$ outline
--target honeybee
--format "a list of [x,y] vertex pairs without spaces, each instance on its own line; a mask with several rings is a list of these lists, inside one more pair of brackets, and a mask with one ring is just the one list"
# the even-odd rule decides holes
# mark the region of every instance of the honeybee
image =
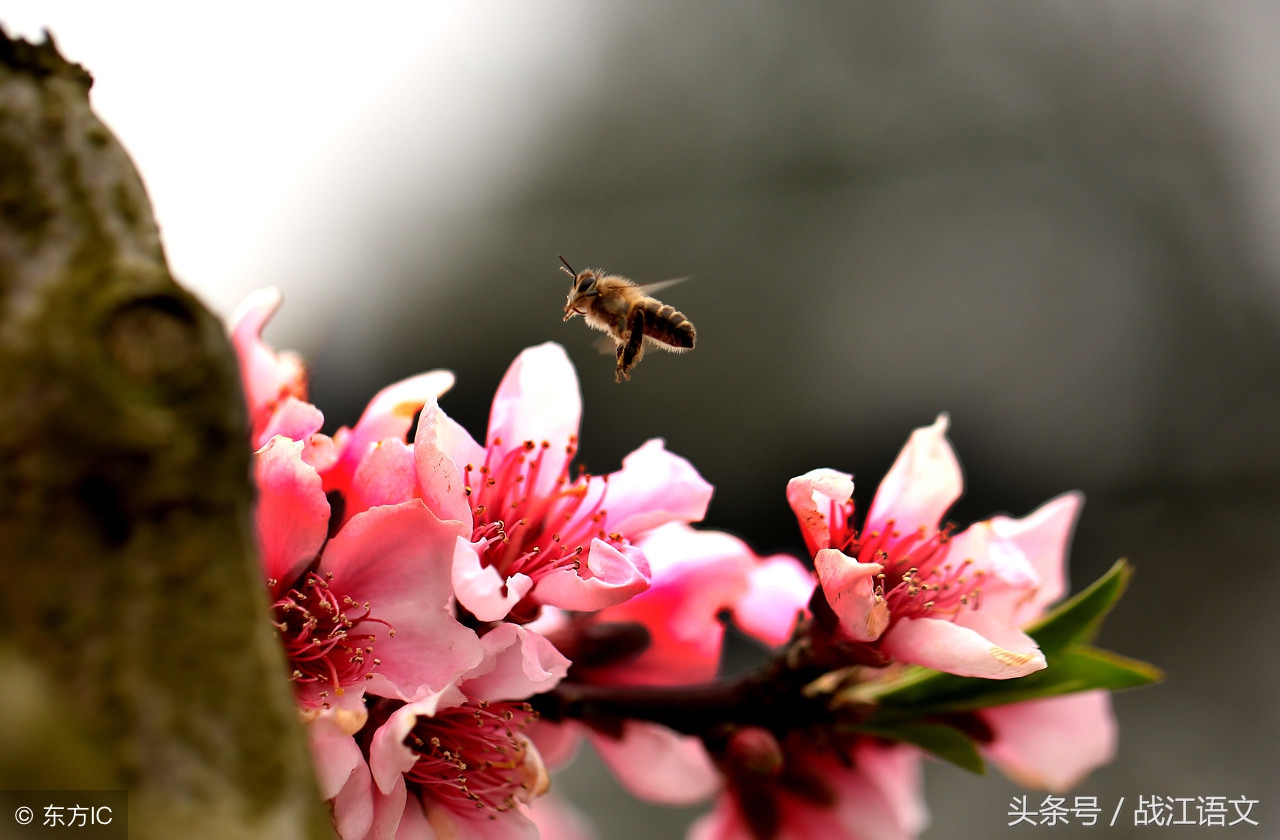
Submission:
[[606,274],[601,270],[586,269],[576,273],[561,255],[562,271],[570,275],[572,281],[564,312],[565,322],[580,314],[590,327],[607,333],[616,345],[616,363],[615,381],[630,380],[630,370],[641,360],[645,347],[655,347],[671,352],[683,352],[694,348],[696,337],[695,327],[682,313],[647,294],[681,281],[673,280],[639,286],[624,277]]

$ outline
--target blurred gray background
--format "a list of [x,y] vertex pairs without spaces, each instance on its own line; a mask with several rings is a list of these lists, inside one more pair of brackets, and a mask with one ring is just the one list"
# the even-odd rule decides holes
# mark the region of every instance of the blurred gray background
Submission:
[[[408,62],[324,137],[335,142],[318,154],[301,132],[289,151],[308,160],[255,216],[262,224],[248,235],[183,227],[178,196],[185,171],[236,173],[216,156],[176,167],[154,191],[165,230],[245,252],[220,278],[194,250],[171,251],[175,264],[224,312],[250,281],[282,284],[287,303],[268,337],[310,355],[314,398],[334,425],[351,422],[380,385],[433,366],[458,372],[444,408],[481,437],[493,389],[519,349],[548,339],[563,342],[579,367],[585,402],[581,457],[591,471],[608,471],[647,437],[661,436],[718,487],[706,524],[742,534],[762,553],[803,547],[783,494],[787,478],[821,465],[855,472],[864,505],[911,429],[948,410],[969,489],[952,516],[962,524],[1002,511],[1019,516],[1060,491],[1079,487],[1088,499],[1074,545],[1071,578],[1083,586],[1124,555],[1138,570],[1130,591],[1107,625],[1102,644],[1166,669],[1165,685],[1117,696],[1121,756],[1072,793],[1098,796],[1104,812],[1142,796],[1243,796],[1260,801],[1237,834],[1275,837],[1280,706],[1275,529],[1280,508],[1280,60],[1280,9],[1271,3],[1123,2],[624,3],[448,4],[425,25],[420,62]],[[557,269],[560,252],[576,267],[600,266],[642,282],[695,275],[662,295],[698,325],[698,349],[683,357],[650,354],[623,386],[581,322],[560,322],[567,280]],[[985,838],[1005,830],[1013,785],[935,764],[928,769],[929,838]],[[650,809],[621,795],[588,755],[559,780],[607,838],[676,838],[696,810]],[[394,6],[361,28],[297,39],[325,45],[272,94],[284,101],[314,73],[355,74],[380,37],[402,43]],[[1041,828],[1059,837],[1138,837],[1142,828]],[[150,182],[148,162],[120,119],[114,124]],[[79,53],[64,48],[109,84],[89,45]],[[281,51],[294,45],[286,20],[271,37]],[[1200,836],[1202,829],[1161,828],[1173,836]],[[168,73],[196,72],[175,58]]]

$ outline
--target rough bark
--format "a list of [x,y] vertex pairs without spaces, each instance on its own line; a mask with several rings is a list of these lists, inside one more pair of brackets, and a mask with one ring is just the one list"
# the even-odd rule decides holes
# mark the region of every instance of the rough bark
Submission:
[[0,34],[0,606],[0,788],[128,788],[131,836],[142,838],[331,837],[286,681],[286,666],[271,633],[248,520],[251,498],[244,414],[235,364],[221,324],[171,277],[143,186],[124,150],[90,110],[88,73],[63,59],[50,41],[34,45]]

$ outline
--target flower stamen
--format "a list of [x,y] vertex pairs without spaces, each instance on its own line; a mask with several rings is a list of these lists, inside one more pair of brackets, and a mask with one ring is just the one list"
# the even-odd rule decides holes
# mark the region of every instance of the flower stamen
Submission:
[[840,504],[833,501],[830,507],[830,529],[832,546],[860,562],[880,564],[885,570],[877,576],[876,595],[888,602],[891,613],[895,618],[927,616],[953,618],[965,609],[978,609],[980,605],[980,587],[983,577],[982,570],[972,570],[973,561],[968,558],[957,564],[948,561],[953,526],[950,522],[937,530],[922,526],[907,535],[896,530],[892,519],[876,530],[860,531],[854,526],[853,501]]
[[407,781],[429,798],[458,810],[482,809],[494,812],[504,812],[541,794],[545,788],[545,772],[535,749],[521,731],[538,716],[527,703],[504,702],[492,704],[469,699],[465,704],[438,711],[433,717],[421,716],[403,743],[417,755],[417,761],[405,775]]
[[[478,470],[469,463],[464,469],[464,485],[473,489],[468,499],[472,507],[474,525],[472,541],[483,543],[480,552],[483,565],[494,567],[504,577],[522,573],[536,582],[548,575],[568,569],[580,570],[581,557],[595,538],[619,547],[628,544],[624,534],[604,530],[607,511],[604,506],[608,493],[608,477],[595,477],[580,468],[578,478],[570,480],[568,458],[549,489],[538,488],[546,454],[551,450],[551,442],[526,440],[520,446],[504,451],[498,438],[487,449],[484,462]],[[576,451],[576,438],[571,437],[564,451],[571,458]],[[525,615],[530,610],[515,610],[517,616]],[[593,482],[598,482],[599,492],[593,492]]]
[[394,629],[387,621],[374,617],[369,602],[359,603],[347,596],[340,596],[330,587],[332,575],[326,579],[311,571],[304,578],[299,588],[288,589],[273,606],[274,623],[291,665],[291,679],[298,684],[320,684],[331,688],[334,694],[342,695],[347,687],[369,679],[380,661],[372,656],[377,635],[363,625],[380,624],[387,628],[389,635],[394,636]]

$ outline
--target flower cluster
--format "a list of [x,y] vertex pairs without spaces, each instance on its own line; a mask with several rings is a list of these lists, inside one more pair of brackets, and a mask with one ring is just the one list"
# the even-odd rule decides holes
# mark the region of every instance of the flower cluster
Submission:
[[[342,838],[523,838],[584,835],[580,821],[547,796],[548,774],[586,737],[630,792],[657,803],[686,804],[718,797],[715,807],[690,830],[700,840],[820,837],[908,838],[928,821],[920,790],[921,749],[941,752],[916,735],[941,719],[935,707],[893,705],[921,674],[938,672],[987,684],[1027,676],[1052,663],[1029,631],[1065,593],[1065,553],[1082,499],[1061,495],[1020,520],[998,516],[960,531],[942,519],[962,490],[960,467],[946,437],[947,417],[914,432],[863,517],[854,513],[852,476],[824,468],[793,479],[785,489],[810,557],[759,557],[737,536],[692,527],[706,512],[713,488],[657,438],[641,445],[610,475],[572,470],[582,405],[576,374],[562,348],[550,343],[524,350],[501,380],[482,444],[442,411],[438,399],[453,383],[452,374],[435,370],[390,386],[375,396],[354,427],[322,434],[323,414],[308,402],[304,368],[297,357],[271,349],[260,336],[280,297],[264,291],[246,301],[230,326],[248,403],[256,485],[255,530],[274,622],[335,826]],[[1075,685],[952,709],[945,721],[1023,784],[1065,789],[1113,754],[1116,733],[1105,689]],[[735,681],[716,679],[722,643],[729,620],[770,651],[759,669]]]

